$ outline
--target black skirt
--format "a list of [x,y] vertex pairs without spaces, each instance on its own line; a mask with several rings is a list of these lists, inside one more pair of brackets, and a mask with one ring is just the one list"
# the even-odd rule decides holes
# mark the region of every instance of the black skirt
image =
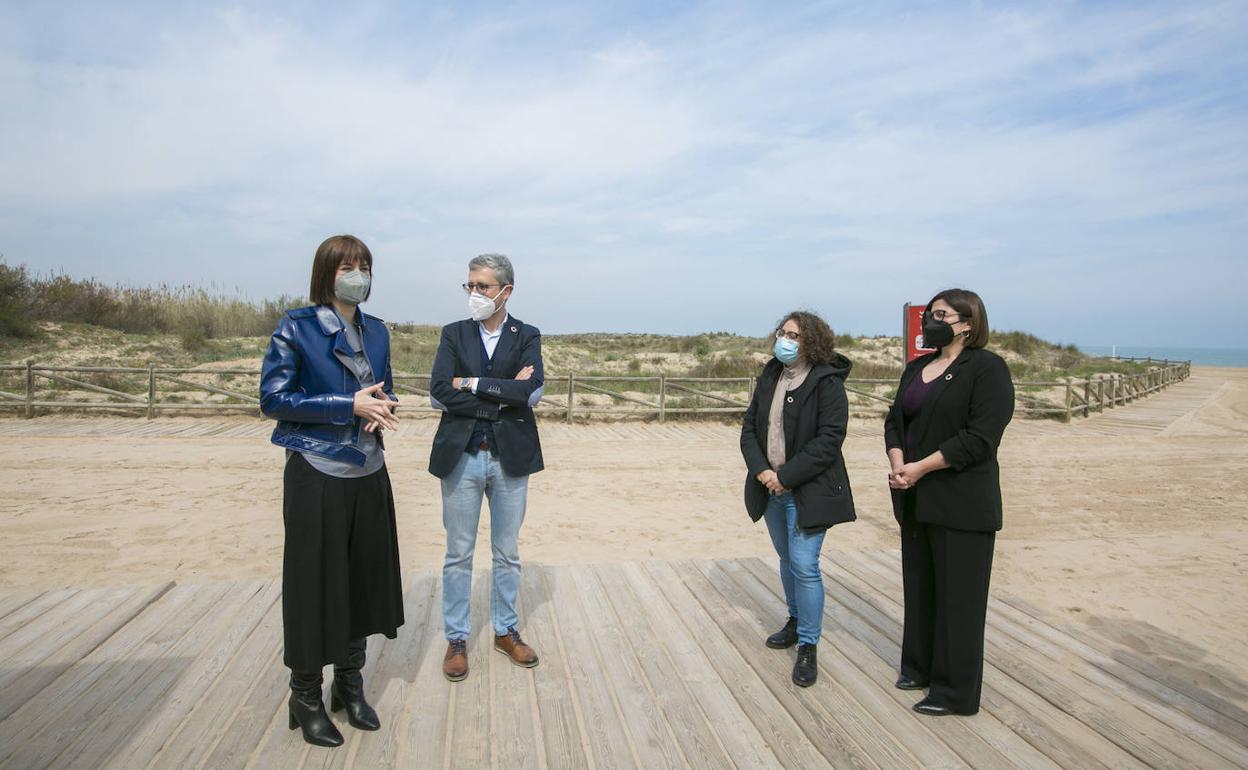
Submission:
[[347,642],[380,632],[393,640],[404,621],[402,587],[393,495],[386,467],[362,478],[338,478],[318,471],[298,452],[291,454],[285,466],[283,512],[285,535],[283,587],[284,663],[295,671],[318,671],[328,663],[347,664]]

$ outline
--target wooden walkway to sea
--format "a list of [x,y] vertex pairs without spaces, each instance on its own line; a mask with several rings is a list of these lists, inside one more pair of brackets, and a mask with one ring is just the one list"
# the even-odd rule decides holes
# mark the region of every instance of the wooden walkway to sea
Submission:
[[[897,553],[828,551],[823,560],[827,598],[818,684],[802,690],[789,681],[794,652],[769,650],[761,642],[786,617],[774,566],[755,559],[560,567],[526,566],[520,600],[525,635],[542,656],[538,668],[522,670],[491,650],[488,630],[470,640],[471,676],[455,685],[442,678],[439,581],[432,572],[413,575],[406,596],[406,623],[396,640],[371,639],[366,691],[384,721],[379,733],[356,732],[337,717],[348,743],[334,750],[308,746],[286,724],[286,671],[281,662],[280,585],[274,581],[54,591],[32,596],[0,596],[0,766],[7,768],[80,767],[141,768],[854,768],[972,767],[981,768],[1248,767],[1248,711],[1148,660],[1082,630],[1056,626],[1021,600],[997,595],[990,606],[983,711],[974,717],[921,718],[909,709],[922,694],[894,689],[902,613]],[[488,581],[479,572],[472,597],[478,626],[486,618]]]

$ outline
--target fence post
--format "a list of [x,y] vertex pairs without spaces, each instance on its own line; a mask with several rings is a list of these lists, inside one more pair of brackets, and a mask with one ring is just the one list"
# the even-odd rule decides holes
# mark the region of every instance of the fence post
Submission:
[[574,406],[574,374],[568,374],[568,390],[567,413],[566,417],[568,424],[573,424]]
[[659,422],[664,424],[666,409],[666,380],[664,372],[660,372],[659,377],[659,393],[658,397],[659,409]]
[[1105,408],[1105,380],[1104,375],[1098,375],[1098,413],[1103,413]]
[[25,418],[29,419],[34,417],[34,409],[33,405],[34,397],[34,387],[33,360],[28,359],[26,363],[26,395]]
[[154,369],[154,363],[149,362],[148,373],[148,395],[147,418],[152,420],[155,416],[155,405],[156,377]]
[[1083,390],[1084,406],[1083,415],[1086,419],[1090,414],[1091,394],[1091,386],[1090,379],[1085,378],[1084,383],[1084,392]]
[[1065,381],[1065,422],[1069,424],[1072,420],[1072,378],[1066,376]]

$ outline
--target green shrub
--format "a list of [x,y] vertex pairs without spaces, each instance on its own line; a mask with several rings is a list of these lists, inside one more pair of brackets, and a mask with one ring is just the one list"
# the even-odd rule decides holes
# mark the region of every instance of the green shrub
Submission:
[[[269,336],[286,309],[307,304],[302,298],[287,296],[256,302],[190,286],[173,288],[168,286],[137,288],[106,285],[94,279],[73,279],[66,275],[31,276],[24,266],[13,267],[0,263],[0,318],[17,317],[20,326],[21,319],[90,324],[131,333],[177,334],[185,345],[200,346],[201,341],[221,337]],[[0,320],[6,330],[10,324]]]
[[30,338],[35,337],[37,333],[30,317],[31,304],[30,297],[31,292],[29,278],[24,266],[11,267],[0,261],[0,337]]

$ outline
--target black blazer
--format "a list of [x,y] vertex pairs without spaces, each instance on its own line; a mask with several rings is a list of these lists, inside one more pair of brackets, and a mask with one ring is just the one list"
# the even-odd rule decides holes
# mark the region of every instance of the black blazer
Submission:
[[[783,410],[786,462],[778,473],[780,484],[793,492],[797,508],[797,524],[800,528],[822,529],[857,518],[842,451],[848,420],[848,402],[844,381],[853,365],[838,353],[833,364],[813,367],[802,385],[787,395]],[[770,407],[783,364],[773,358],[764,369],[744,418],[740,440],[742,454],[747,466],[744,494],[745,507],[755,523],[764,515],[771,494],[755,477],[771,467],[766,455]]]
[[[431,447],[429,471],[440,479],[449,476],[466,449],[478,418],[492,421],[500,463],[507,476],[522,476],[541,471],[544,465],[533,409],[528,405],[529,398],[545,382],[540,343],[540,330],[513,317],[507,317],[492,359],[492,377],[483,377],[479,323],[469,319],[444,326],[432,370],[430,394],[445,407]],[[477,392],[461,391],[452,387],[452,377],[479,377]],[[534,373],[528,380],[518,381],[513,378],[522,367],[534,366]]]
[[[1002,526],[1002,505],[997,452],[1004,431],[1014,411],[1014,391],[1009,370],[1003,358],[985,349],[966,349],[953,361],[928,392],[919,415],[916,457],[905,457],[906,463],[923,459],[939,449],[951,467],[927,474],[908,492],[914,496],[915,520],[968,531],[999,531]],[[901,409],[901,397],[908,385],[937,354],[933,353],[912,361],[903,371],[897,396],[885,420],[885,448],[905,448],[906,422]],[[903,521],[907,490],[891,490],[895,517],[899,524]]]

